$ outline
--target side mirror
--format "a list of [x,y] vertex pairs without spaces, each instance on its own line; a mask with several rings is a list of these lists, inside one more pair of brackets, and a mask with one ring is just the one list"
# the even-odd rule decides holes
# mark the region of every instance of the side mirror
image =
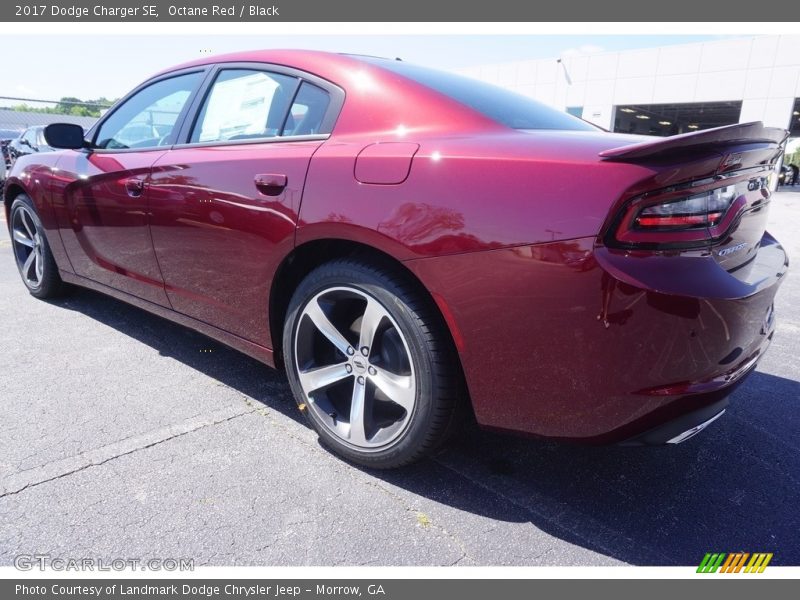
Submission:
[[82,127],[76,124],[60,123],[55,123],[46,126],[44,130],[44,136],[45,140],[50,147],[62,149],[80,149],[85,147],[84,135],[84,131]]

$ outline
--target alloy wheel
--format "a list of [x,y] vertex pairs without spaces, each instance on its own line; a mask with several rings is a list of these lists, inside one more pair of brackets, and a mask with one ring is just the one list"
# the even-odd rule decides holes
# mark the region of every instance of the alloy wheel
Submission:
[[18,268],[29,288],[38,288],[42,282],[44,269],[43,242],[43,236],[30,209],[24,206],[20,206],[13,212],[11,229],[14,252]]
[[362,290],[344,286],[327,289],[315,295],[302,308],[295,334],[295,365],[307,408],[316,420],[342,442],[362,451],[377,451],[390,445],[401,437],[411,419],[416,403],[416,381],[414,367],[406,340],[396,322],[380,302]]

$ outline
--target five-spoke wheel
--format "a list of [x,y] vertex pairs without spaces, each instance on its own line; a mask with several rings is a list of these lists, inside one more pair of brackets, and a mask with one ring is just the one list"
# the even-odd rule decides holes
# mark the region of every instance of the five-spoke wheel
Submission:
[[338,438],[360,449],[378,448],[390,443],[401,434],[414,410],[416,394],[415,373],[407,344],[398,326],[380,302],[355,287],[328,288],[311,298],[302,310],[295,340],[295,364],[308,408]]
[[355,462],[371,467],[388,468],[406,464],[421,457],[439,445],[452,427],[460,390],[460,373],[449,336],[429,298],[397,270],[365,261],[341,259],[322,265],[308,275],[295,292],[287,313],[283,343],[289,380],[298,403],[326,446]]
[[62,290],[62,284],[55,261],[48,245],[43,226],[32,201],[27,195],[22,194],[16,197],[11,206],[9,222],[13,251],[19,272],[26,286],[32,295],[41,298],[56,296]]
[[11,232],[15,255],[18,267],[25,282],[29,287],[38,287],[42,282],[44,262],[42,252],[42,236],[38,229],[31,210],[27,206],[21,205],[13,214],[11,224]]

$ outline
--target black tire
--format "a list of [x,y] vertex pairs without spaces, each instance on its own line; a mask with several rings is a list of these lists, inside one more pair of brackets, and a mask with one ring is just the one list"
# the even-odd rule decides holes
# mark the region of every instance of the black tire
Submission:
[[[439,448],[459,425],[465,412],[464,384],[459,361],[449,333],[436,307],[409,276],[393,265],[370,259],[350,258],[332,261],[313,270],[298,286],[289,304],[283,335],[283,345],[287,374],[295,399],[324,446],[351,462],[370,468],[383,469],[396,468],[415,462]],[[303,312],[312,300],[332,289],[341,289],[342,285],[354,289],[378,301],[389,315],[392,329],[399,330],[413,368],[415,402],[403,429],[392,442],[377,448],[364,449],[353,447],[329,428],[317,414],[307,403],[314,402],[301,387],[295,341]]]
[[[23,281],[32,296],[42,299],[57,297],[64,292],[65,286],[59,274],[57,265],[51,251],[40,219],[33,202],[27,195],[21,194],[14,199],[9,215],[9,232],[12,238],[12,246],[18,270]],[[29,225],[32,220],[38,250],[40,254],[41,264],[41,274],[28,277],[23,273],[23,267],[27,258],[34,250],[16,242],[14,238],[14,232],[15,224],[20,222],[19,218],[30,216]],[[28,230],[23,226],[23,232]]]

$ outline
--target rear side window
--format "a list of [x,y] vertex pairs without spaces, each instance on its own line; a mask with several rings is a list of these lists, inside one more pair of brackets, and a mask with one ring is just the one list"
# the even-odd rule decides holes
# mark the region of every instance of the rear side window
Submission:
[[368,57],[357,57],[363,61],[375,65],[417,82],[458,102],[467,106],[493,120],[514,129],[541,129],[598,131],[596,127],[580,119],[522,95],[480,81],[441,71],[429,69],[398,61]]
[[190,141],[194,143],[206,143],[276,137],[280,135],[287,112],[298,85],[298,81],[295,77],[258,70],[240,69],[227,69],[219,72],[206,98],[191,135]]
[[284,128],[284,135],[311,135],[323,133],[330,133],[330,131],[323,131],[323,122],[330,103],[329,94],[324,90],[307,82],[303,82],[293,103]]

